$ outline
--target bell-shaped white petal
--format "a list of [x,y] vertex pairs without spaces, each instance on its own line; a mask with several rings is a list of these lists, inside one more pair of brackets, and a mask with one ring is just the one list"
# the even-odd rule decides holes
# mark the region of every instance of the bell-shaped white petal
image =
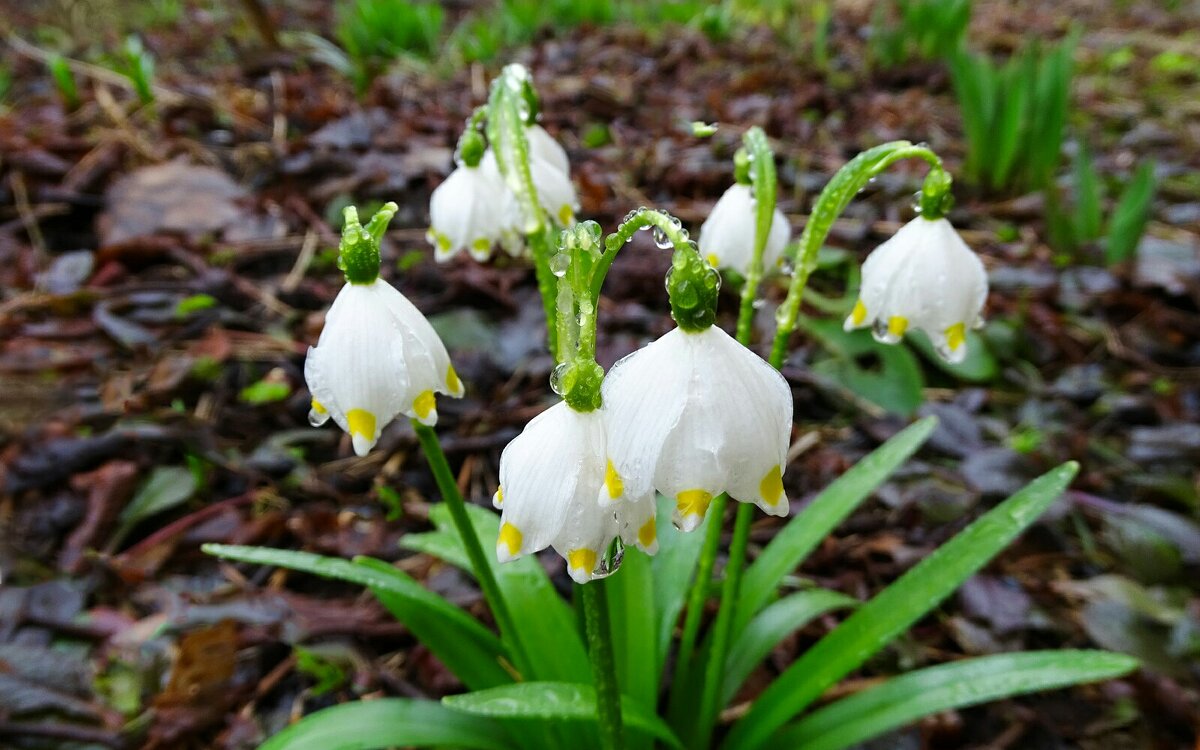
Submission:
[[504,238],[505,233],[512,230],[511,208],[502,197],[508,190],[494,169],[488,170],[481,166],[471,167],[463,165],[455,169],[444,182],[433,191],[430,202],[430,226],[427,237],[435,248],[435,260],[445,261],[465,248],[477,261],[485,261],[490,255],[493,245]]
[[789,505],[781,482],[792,421],[792,398],[789,386],[776,370],[716,326],[697,333],[676,329],[617,363],[604,380],[602,394],[608,442],[607,474],[599,495],[601,504],[621,503],[657,491],[676,500],[675,525],[688,532],[700,524],[714,496],[724,491],[741,502],[752,502],[771,515],[786,515]]
[[908,329],[921,329],[928,334],[940,356],[951,362],[960,362],[966,357],[966,330],[982,325],[981,313],[989,290],[986,272],[980,259],[965,243],[945,217],[931,220],[919,216],[901,228],[896,234],[873,251],[862,266],[862,286],[859,299],[844,325],[846,330],[871,326],[876,339],[885,343],[897,343]]
[[434,424],[437,418],[435,392],[461,398],[464,388],[451,364],[445,347],[424,316],[400,293],[380,278],[369,284],[345,284],[327,314],[325,325],[316,347],[309,347],[304,375],[313,398],[309,421],[318,426],[331,418],[351,435],[355,453],[363,457],[375,445],[383,428],[401,412],[426,424]]
[[540,125],[534,124],[526,127],[526,134],[531,158],[536,158],[547,162],[565,174],[569,174],[570,169],[568,157],[562,146]]
[[[578,198],[568,172],[564,171],[554,159],[542,158],[530,148],[530,175],[541,206],[553,219],[563,226],[569,226],[574,223],[574,217],[579,208]],[[480,164],[480,168],[504,182],[508,188],[508,196],[502,201],[504,218],[509,226],[520,229],[524,223],[519,202],[511,191],[513,180],[503,180],[494,155],[489,148]]]
[[[713,267],[732,269],[743,275],[748,272],[753,254],[756,228],[755,203],[750,186],[735,183],[722,196],[715,205],[700,230],[699,245],[700,252]],[[776,207],[763,255],[763,270],[768,271],[775,268],[790,237],[790,227],[784,214]]]
[[500,464],[500,486],[492,502],[503,511],[496,551],[502,563],[551,546],[567,561],[569,574],[578,582],[590,580],[600,567],[609,543],[622,532],[614,508],[601,508],[596,499],[605,471],[605,436],[603,419],[600,412],[579,413],[562,401],[531,420],[525,428],[503,451]]

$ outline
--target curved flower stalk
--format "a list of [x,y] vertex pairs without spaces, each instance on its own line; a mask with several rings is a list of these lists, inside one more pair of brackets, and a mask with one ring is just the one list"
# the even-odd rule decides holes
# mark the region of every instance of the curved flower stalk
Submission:
[[918,216],[872,252],[862,266],[862,286],[859,298],[844,325],[846,330],[870,327],[878,341],[896,344],[908,329],[920,329],[928,334],[939,356],[954,364],[963,361],[967,353],[966,330],[982,326],[982,310],[989,290],[986,272],[979,258],[964,242],[947,219]]
[[392,286],[378,277],[380,240],[397,207],[389,202],[363,228],[354,207],[346,207],[339,260],[347,281],[328,312],[317,346],[309,349],[305,364],[305,377],[312,396],[311,423],[316,427],[331,419],[350,434],[356,455],[365,456],[377,441],[383,428],[401,412],[428,426],[437,423],[436,392],[461,398],[464,386],[456,374],[443,343],[419,310]]

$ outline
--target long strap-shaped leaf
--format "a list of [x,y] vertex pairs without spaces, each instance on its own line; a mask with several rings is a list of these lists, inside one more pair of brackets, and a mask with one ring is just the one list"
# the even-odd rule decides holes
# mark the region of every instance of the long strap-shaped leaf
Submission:
[[1065,650],[1000,654],[931,667],[897,677],[877,686],[831,704],[781,731],[771,740],[775,746],[803,748],[807,750],[842,750],[932,714],[954,708],[961,708],[1016,695],[1118,677],[1135,669],[1139,663],[1131,656],[1100,651]]
[[812,550],[892,473],[924,443],[937,425],[936,417],[928,417],[909,426],[856,464],[825,489],[778,533],[744,574],[733,630],[735,634],[741,632],[753,616],[771,599],[783,578],[797,568]]
[[1077,463],[1069,462],[1045,474],[971,524],[855,612],[792,665],[756,701],[749,712],[734,727],[722,747],[730,749],[749,750],[763,746],[787,721],[811,704],[822,693],[930,611],[1026,528],[1061,494],[1079,469]]
[[490,687],[511,682],[511,678],[501,665],[501,657],[507,653],[500,640],[466,612],[426,589],[410,577],[384,562],[363,558],[361,563],[304,552],[245,546],[209,544],[202,549],[209,554],[239,561],[283,567],[329,578],[344,580],[392,595],[393,599],[385,604],[447,667],[471,688]]
[[513,746],[504,740],[505,734],[495,722],[483,717],[461,713],[431,701],[395,698],[340,704],[311,714],[281,731],[260,746],[258,750],[371,750],[394,747],[454,747],[475,750],[510,750]]
[[[597,721],[595,688],[591,685],[559,682],[525,682],[465,694],[449,696],[442,699],[443,704],[458,711],[495,718],[590,721]],[[663,720],[643,707],[623,697],[622,704],[622,721],[628,730],[646,733],[663,741],[676,748],[683,747],[678,739]]]
[[[544,569],[535,557],[530,556],[502,564],[489,554],[488,559],[515,624],[516,634],[520,639],[534,672],[527,679],[563,681],[586,681],[592,677],[586,651],[570,609],[555,590]],[[400,543],[403,548],[427,552],[470,573],[471,567],[457,530],[451,522],[448,512],[438,504],[430,508],[430,519],[437,527],[437,532],[405,535]],[[472,505],[466,505],[467,513],[480,539],[492,541],[498,537],[499,519],[494,512]]]
[[753,619],[732,645],[726,659],[721,696],[721,706],[728,705],[747,677],[786,636],[805,626],[811,620],[834,609],[858,606],[859,601],[839,592],[822,589],[814,589],[794,593],[768,606]]

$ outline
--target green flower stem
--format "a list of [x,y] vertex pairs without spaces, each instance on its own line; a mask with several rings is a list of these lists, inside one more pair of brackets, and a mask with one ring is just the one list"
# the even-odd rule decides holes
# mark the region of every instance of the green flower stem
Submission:
[[596,690],[598,723],[600,730],[600,743],[603,750],[623,750],[625,743],[621,712],[620,696],[612,647],[611,627],[605,584],[601,579],[576,586],[584,611],[585,627]]
[[795,329],[804,290],[809,277],[816,266],[818,253],[835,221],[854,197],[876,176],[898,161],[909,158],[924,159],[930,167],[921,199],[922,211],[929,211],[928,216],[935,218],[945,211],[949,199],[950,179],[937,155],[927,147],[904,141],[896,141],[877,146],[861,153],[839,170],[821,193],[801,235],[796,265],[787,296],[776,314],[777,328],[768,362],[777,368],[782,366],[789,336]]
[[750,164],[749,171],[754,193],[756,216],[754,246],[751,262],[742,287],[736,337],[745,345],[750,339],[754,314],[754,303],[763,274],[763,256],[772,225],[776,205],[777,185],[774,155],[761,128],[753,127],[744,135],[743,140]]
[[523,651],[518,633],[491,566],[467,513],[464,501],[434,429],[415,420],[410,420],[435,478],[436,483],[458,531],[480,587],[498,625],[502,636],[512,653],[514,664],[521,674],[528,674],[528,661]]
[[563,361],[564,353],[559,350],[558,320],[556,302],[557,279],[550,269],[549,260],[554,253],[555,244],[552,237],[553,231],[544,224],[541,229],[527,236],[527,240],[532,256],[539,293],[542,299],[546,325],[547,339],[547,347],[556,363]]
[[[554,231],[540,202],[531,172],[529,145],[525,130],[527,120],[536,114],[536,95],[530,82],[528,73],[521,65],[508,65],[493,83],[487,106],[486,133],[499,169],[520,203],[526,238],[534,264],[539,292],[542,298],[546,320],[548,348],[558,363],[564,354],[559,350],[555,306],[556,280],[549,267],[549,261],[556,248]],[[478,128],[480,115],[477,109],[468,124]]]
[[661,231],[677,250],[689,247],[691,242],[688,232],[683,229],[679,221],[664,211],[642,207],[629,213],[615,231],[606,237],[604,251],[596,262],[592,275],[592,287],[591,291],[593,303],[598,303],[601,287],[609,269],[619,250],[626,245],[639,230],[649,227],[653,227]]

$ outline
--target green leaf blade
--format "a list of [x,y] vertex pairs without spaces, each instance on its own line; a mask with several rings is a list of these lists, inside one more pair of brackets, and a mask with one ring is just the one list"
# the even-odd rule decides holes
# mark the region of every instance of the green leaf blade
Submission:
[[470,687],[486,687],[512,681],[500,662],[506,655],[506,649],[497,637],[466,612],[426,589],[410,577],[382,561],[365,558],[355,562],[303,552],[244,546],[209,544],[202,547],[206,553],[243,562],[278,566],[323,577],[342,580],[367,587],[377,594],[384,594],[381,600],[441,661]]
[[870,600],[790,666],[760,697],[730,733],[722,747],[750,750],[763,746],[780,727],[819,697],[822,693],[930,611],[1034,521],[1062,493],[1078,470],[1078,464],[1069,462],[1041,476],[967,527]]
[[[589,684],[557,682],[526,682],[459,695],[442,698],[443,705],[465,713],[494,718],[531,719],[551,721],[597,721],[595,688]],[[682,747],[678,739],[664,721],[651,711],[639,706],[622,695],[622,719],[626,728],[647,734],[678,748]]]
[[941,711],[967,707],[1012,696],[1119,677],[1137,668],[1139,662],[1132,657],[1103,651],[1064,650],[1001,654],[935,666],[906,674],[827,706],[781,731],[772,741],[779,747],[802,747],[806,750],[842,750]]
[[816,496],[810,505],[794,517],[766,547],[756,561],[747,568],[743,580],[733,632],[738,634],[749,621],[771,598],[785,576],[798,567],[813,549],[843,520],[868,497],[929,438],[938,423],[936,418],[928,417],[910,425],[860,461]]
[[858,600],[835,591],[814,589],[796,593],[779,600],[764,609],[751,621],[729,649],[724,672],[721,705],[728,705],[748,676],[787,635],[801,628],[813,619],[832,610],[858,606]]
[[495,722],[482,717],[457,712],[435,702],[400,698],[388,698],[342,704],[310,714],[276,734],[260,746],[258,750],[374,750],[399,746],[408,747],[454,747],[472,750],[508,750],[515,747],[506,740],[504,730]]

